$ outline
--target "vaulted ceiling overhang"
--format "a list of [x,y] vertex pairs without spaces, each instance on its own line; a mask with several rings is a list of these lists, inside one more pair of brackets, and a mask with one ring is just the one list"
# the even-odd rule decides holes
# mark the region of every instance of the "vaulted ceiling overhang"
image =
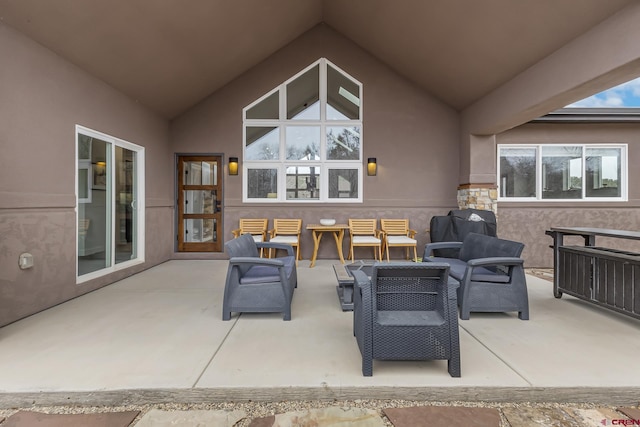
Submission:
[[[399,73],[453,108],[469,113],[497,103],[496,99],[513,90],[543,61],[552,61],[555,53],[622,10],[637,10],[635,0],[399,0],[391,2],[386,0],[191,0],[187,2],[159,2],[155,0],[113,1],[58,0],[47,2],[39,0],[0,0],[0,22],[12,27],[166,118],[175,118],[316,25],[326,24],[355,42]],[[606,84],[627,74],[623,72],[612,78],[587,81],[572,89],[568,102],[606,88]],[[561,81],[552,90],[565,91]],[[528,106],[517,106],[530,112]]]

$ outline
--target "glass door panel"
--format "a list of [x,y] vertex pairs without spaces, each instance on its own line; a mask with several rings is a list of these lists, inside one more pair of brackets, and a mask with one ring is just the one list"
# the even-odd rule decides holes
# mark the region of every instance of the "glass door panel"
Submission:
[[183,196],[185,201],[184,212],[188,214],[211,214],[215,213],[215,206],[214,204],[217,198],[216,195],[216,190],[188,190],[183,192]]
[[222,217],[221,206],[221,170],[221,156],[180,156],[178,160],[178,204],[177,208],[178,218],[178,251],[221,252],[222,246],[218,232]]
[[217,239],[217,221],[214,219],[186,219],[184,225],[185,232],[184,241],[190,243],[194,243],[215,242]]
[[111,144],[105,141],[79,133],[78,138],[78,166],[79,172],[77,185],[78,203],[78,239],[77,243],[78,265],[78,276],[94,272],[111,266],[110,248],[111,244],[111,180]]
[[116,198],[115,223],[116,230],[115,241],[115,262],[118,263],[137,258],[137,244],[136,240],[137,232],[137,217],[136,210],[137,204],[135,175],[136,177],[136,152],[120,147],[115,147],[115,194]]

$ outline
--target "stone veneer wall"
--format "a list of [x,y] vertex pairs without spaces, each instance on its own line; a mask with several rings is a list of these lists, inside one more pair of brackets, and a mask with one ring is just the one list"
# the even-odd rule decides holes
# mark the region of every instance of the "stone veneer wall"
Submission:
[[458,205],[460,209],[467,209],[492,210],[497,216],[497,201],[498,195],[497,186],[490,184],[466,184],[468,185],[463,185],[458,188],[457,197]]

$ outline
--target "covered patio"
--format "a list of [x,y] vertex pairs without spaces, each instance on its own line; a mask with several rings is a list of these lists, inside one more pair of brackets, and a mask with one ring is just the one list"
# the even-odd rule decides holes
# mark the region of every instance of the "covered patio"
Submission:
[[332,266],[338,260],[320,260],[310,269],[308,260],[300,261],[291,321],[285,323],[280,314],[243,314],[225,322],[220,319],[227,260],[171,260],[98,290],[0,328],[0,405],[5,408],[32,405],[111,405],[137,403],[330,399],[418,399],[444,401],[542,402],[586,402],[621,405],[636,405],[640,381],[640,372],[635,367],[640,349],[639,321],[565,296],[561,300],[553,297],[551,281],[528,273],[531,320],[520,321],[515,314],[472,313],[470,320],[460,321],[462,377],[454,379],[448,375],[445,361],[415,362],[375,361],[373,377],[362,377],[360,356],[352,330],[352,313],[341,309],[336,292],[336,281]]

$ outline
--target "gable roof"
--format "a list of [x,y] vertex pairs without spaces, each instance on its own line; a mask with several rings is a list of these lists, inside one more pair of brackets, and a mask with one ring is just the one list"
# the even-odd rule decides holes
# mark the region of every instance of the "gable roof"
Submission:
[[2,0],[0,4],[0,20],[165,117],[174,118],[316,25],[324,23],[349,38],[401,74],[455,109],[462,110],[629,4],[634,0],[358,0],[191,0],[187,2],[146,0],[55,0]]

